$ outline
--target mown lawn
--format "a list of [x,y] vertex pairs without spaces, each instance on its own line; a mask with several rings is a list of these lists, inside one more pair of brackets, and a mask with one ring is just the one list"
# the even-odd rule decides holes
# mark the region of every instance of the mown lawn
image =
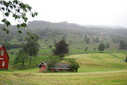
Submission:
[[0,85],[127,85],[127,71],[115,71],[111,72],[99,72],[77,73],[29,73],[13,72],[1,72],[0,75]]

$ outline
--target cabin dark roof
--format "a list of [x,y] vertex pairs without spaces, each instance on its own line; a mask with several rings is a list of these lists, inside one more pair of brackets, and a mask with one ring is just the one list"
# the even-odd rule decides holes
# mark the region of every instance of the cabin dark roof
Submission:
[[40,63],[37,67],[41,67],[42,65],[46,65],[47,67],[48,64],[44,62]]
[[54,69],[69,69],[70,68],[69,64],[65,63],[56,63],[53,68]]
[[[54,65],[55,66],[50,69],[70,69],[70,65],[66,63],[57,63]],[[43,65],[46,65],[47,67],[48,64],[44,62],[38,65],[38,67],[40,67]]]

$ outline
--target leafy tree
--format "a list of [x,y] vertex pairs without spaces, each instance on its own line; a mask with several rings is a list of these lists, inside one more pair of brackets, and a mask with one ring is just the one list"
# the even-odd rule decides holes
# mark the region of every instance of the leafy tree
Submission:
[[86,35],[85,35],[84,40],[85,42],[88,36]]
[[32,58],[33,56],[37,56],[37,54],[39,51],[39,45],[38,40],[38,36],[34,35],[33,34],[33,38],[28,38],[30,37],[26,38],[27,42],[27,43],[23,45],[23,49],[29,56],[29,64],[31,64]]
[[101,52],[105,50],[105,45],[102,43],[98,46],[98,50]]
[[[21,31],[25,29],[20,29],[26,27],[27,27],[27,23],[28,19],[27,15],[31,15],[33,17],[37,16],[38,13],[36,12],[32,12],[32,7],[27,4],[24,3],[20,0],[0,0],[0,12],[2,13],[3,17],[4,18],[0,21],[2,22],[0,26],[0,28],[6,32],[7,33],[9,33],[9,30],[6,28],[11,25],[11,20],[8,19],[8,17],[11,17],[17,21],[17,24],[18,32],[21,33],[23,32]],[[2,25],[3,24],[5,25]]]
[[76,63],[76,60],[72,58],[68,59],[67,60],[67,61],[70,65],[71,69],[72,69],[77,72],[79,67],[80,67],[78,63],[77,61]]
[[125,41],[120,41],[119,48],[119,50],[122,50],[126,48],[126,46],[124,42]]
[[22,63],[22,66],[24,66],[24,63],[27,62],[28,58],[28,56],[24,50],[22,49],[20,49],[18,53],[16,58],[14,60],[14,65],[18,63]]
[[96,48],[93,48],[94,52],[96,51]]
[[86,52],[88,49],[88,47],[86,47],[85,50]]
[[108,44],[107,42],[105,45],[106,48],[109,48],[110,46],[109,42]]
[[91,43],[90,42],[90,38],[87,38],[86,41],[87,44]]
[[55,49],[53,50],[53,54],[59,56],[61,57],[59,58],[62,58],[66,55],[64,54],[68,54],[69,50],[69,46],[66,42],[65,40],[63,40],[59,41],[59,42],[55,44]]
[[98,43],[99,42],[99,38],[97,36],[94,40],[94,42]]
[[89,39],[87,35],[85,35],[84,40],[88,45],[90,42],[90,37]]
[[48,46],[51,50],[53,46],[51,45]]

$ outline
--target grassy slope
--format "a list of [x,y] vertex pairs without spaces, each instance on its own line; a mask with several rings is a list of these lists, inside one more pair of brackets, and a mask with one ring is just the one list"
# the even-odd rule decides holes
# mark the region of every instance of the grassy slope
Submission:
[[[0,73],[0,85],[78,85],[76,84],[81,85],[126,85],[127,83],[127,63],[124,63],[123,61],[125,58],[125,54],[121,53],[92,53],[88,54],[72,55],[71,55],[66,58],[76,58],[77,60],[80,64],[80,68],[78,73],[70,73],[64,72],[66,73],[40,73],[38,72],[38,68],[35,67],[35,68],[24,70],[11,70],[11,72],[6,71],[8,72],[2,71]],[[39,57],[39,61],[40,59],[42,57]],[[36,62],[38,62],[37,60]]]
[[92,53],[88,54],[74,55],[72,55],[67,57],[72,58],[76,58],[79,63],[80,63],[80,67],[79,72],[89,72],[104,71],[109,71],[118,70],[122,70],[127,69],[127,63],[124,63],[125,55],[126,54],[120,53]]

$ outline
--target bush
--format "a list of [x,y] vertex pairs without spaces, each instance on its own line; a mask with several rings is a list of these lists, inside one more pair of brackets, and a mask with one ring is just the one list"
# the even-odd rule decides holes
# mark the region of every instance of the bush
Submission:
[[76,63],[76,60],[72,58],[68,59],[67,58],[67,62],[70,64],[70,68],[75,71],[77,72],[80,66],[79,65],[77,61]]

